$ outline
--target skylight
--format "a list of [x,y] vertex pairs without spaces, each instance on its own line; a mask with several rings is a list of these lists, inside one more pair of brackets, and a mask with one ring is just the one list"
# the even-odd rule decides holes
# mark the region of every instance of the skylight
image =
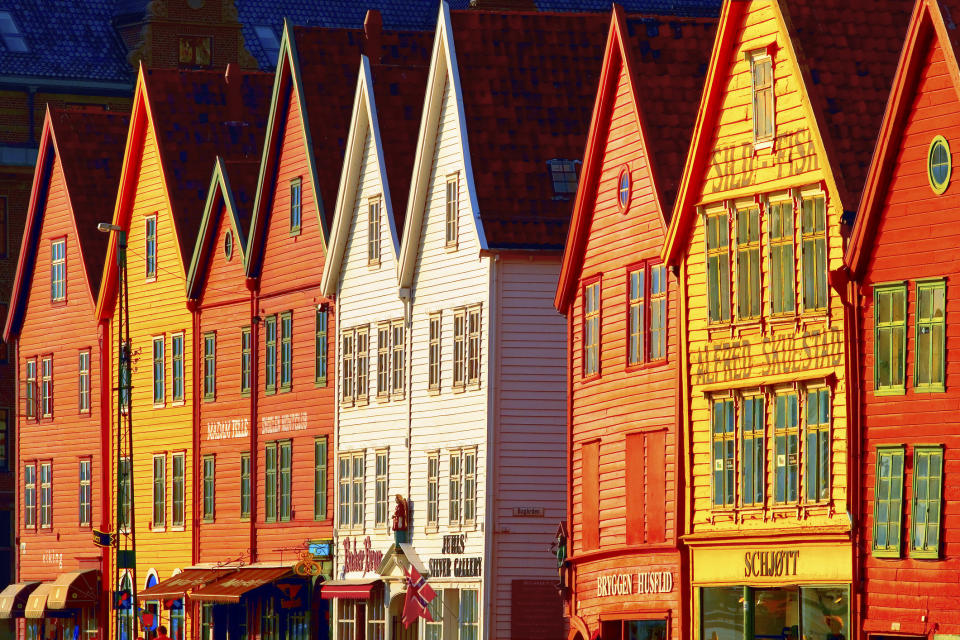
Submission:
[[556,196],[568,196],[576,193],[578,181],[578,166],[581,162],[574,160],[553,159],[547,162],[550,167],[554,190]]
[[7,49],[12,52],[22,53],[29,51],[26,41],[23,35],[20,31],[10,12],[6,11],[0,11],[0,35]]
[[262,47],[270,60],[276,62],[279,54],[280,44],[275,32],[271,27],[263,25],[255,25],[254,28],[256,34],[260,41]]

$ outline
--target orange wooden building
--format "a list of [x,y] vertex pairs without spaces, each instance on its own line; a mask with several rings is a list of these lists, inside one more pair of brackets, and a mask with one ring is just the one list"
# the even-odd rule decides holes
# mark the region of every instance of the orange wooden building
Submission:
[[960,507],[955,499],[960,491],[960,437],[954,417],[960,393],[954,385],[960,372],[955,329],[948,324],[960,311],[960,299],[955,280],[960,274],[957,257],[960,192],[952,180],[952,162],[960,157],[960,49],[955,34],[960,2],[917,0],[845,260],[852,283],[845,289],[852,312],[846,328],[857,377],[851,380],[860,425],[858,514],[857,555],[859,581],[864,587],[856,603],[861,622],[859,638],[937,638],[960,634],[960,593],[956,584],[960,563],[953,548],[960,540],[957,525]]
[[692,130],[716,23],[710,19],[629,18],[618,6],[614,11],[555,304],[568,317],[569,475],[567,568],[560,573],[569,590],[570,638],[658,640],[687,638],[687,572],[680,545],[682,449],[678,437],[679,303],[676,277],[664,268],[659,258]]
[[100,584],[108,555],[92,544],[92,530],[109,522],[109,444],[101,427],[102,413],[109,400],[104,397],[102,356],[109,345],[109,331],[95,319],[94,311],[107,237],[95,231],[103,202],[112,199],[118,185],[128,116],[96,109],[87,111],[47,110],[10,312],[3,336],[16,347],[19,425],[16,442],[18,488],[17,537],[19,541],[17,582],[0,594],[0,618],[26,618],[18,632],[41,638],[53,633],[71,635],[74,631],[102,633],[108,603],[101,599]]

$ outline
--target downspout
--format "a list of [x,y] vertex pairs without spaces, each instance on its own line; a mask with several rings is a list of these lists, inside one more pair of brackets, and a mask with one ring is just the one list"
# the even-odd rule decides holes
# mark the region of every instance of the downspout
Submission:
[[861,484],[861,452],[864,445],[861,426],[862,392],[859,375],[861,370],[859,345],[860,341],[862,301],[859,289],[859,282],[847,271],[847,299],[843,301],[846,317],[844,346],[847,353],[846,363],[848,426],[850,432],[848,437],[847,458],[850,493],[848,500],[848,512],[850,519],[852,542],[852,585],[854,605],[851,609],[853,619],[851,628],[862,631],[863,610],[864,604],[862,578],[860,513],[862,507]]
[[[112,385],[110,329],[108,320],[98,321],[100,372],[100,494],[100,531],[110,532],[112,508],[110,481],[112,470],[112,443],[111,396],[110,391]],[[110,564],[110,547],[101,548],[101,587],[99,596],[98,619],[98,637],[106,637],[109,631],[110,609],[113,580],[108,578],[112,575]],[[19,380],[19,340],[17,346],[17,380]],[[19,407],[20,384],[17,384],[17,406]],[[18,514],[23,512],[18,508]]]
[[257,561],[258,553],[258,543],[256,532],[258,497],[258,429],[257,418],[258,414],[259,380],[260,318],[258,314],[258,294],[259,288],[257,279],[247,278],[246,284],[250,294],[251,365],[250,396],[250,508],[249,529],[250,543],[249,555],[251,564]]
[[484,606],[483,637],[488,640],[495,637],[493,633],[493,584],[496,578],[495,564],[491,561],[494,557],[494,537],[499,535],[498,524],[496,517],[496,499],[499,489],[494,462],[497,443],[496,432],[499,421],[499,355],[499,342],[500,318],[498,266],[500,262],[500,254],[493,254],[489,262],[489,279],[488,294],[489,304],[488,339],[487,396],[488,400],[487,421],[487,434],[485,450],[486,483],[484,526]]
[[199,519],[198,499],[202,485],[200,446],[200,406],[201,402],[200,387],[200,382],[203,376],[200,367],[199,349],[200,335],[200,319],[199,304],[194,300],[188,300],[188,307],[191,312],[193,339],[193,412],[193,431],[192,435],[193,451],[192,459],[194,471],[192,487],[193,498],[191,507],[192,533],[192,564],[196,565],[199,561],[199,546],[200,542]]
[[[573,523],[572,519],[573,509],[573,357],[574,350],[573,345],[573,304],[571,300],[566,307],[567,333],[567,472],[566,485],[567,489],[566,510],[567,558],[575,556],[578,551],[574,549]],[[576,578],[576,563],[568,562],[568,585],[570,596],[570,619],[577,617],[578,613],[576,606],[577,601]]]
[[[413,386],[412,363],[413,346],[412,313],[412,296],[410,287],[399,287],[398,294],[404,305],[404,332],[405,347],[407,355],[405,364],[406,370],[405,375],[407,379],[407,434],[405,439],[406,449],[406,495],[409,500],[412,488],[412,476],[411,472],[412,458],[412,404]],[[408,526],[408,532],[412,532],[413,527]],[[411,514],[408,514],[408,521]]]
[[[679,290],[680,311],[679,336],[681,355],[678,365],[680,369],[681,411],[678,421],[682,437],[682,450],[679,456],[683,469],[682,480],[682,487],[678,487],[679,515],[682,520],[684,537],[692,531],[692,463],[691,434],[692,422],[690,412],[690,391],[688,330],[687,263],[684,258],[679,265]],[[685,542],[681,541],[681,606],[688,609],[682,613],[693,638],[693,630],[698,628],[693,619],[696,609],[692,603],[694,596],[691,577],[692,563]]]

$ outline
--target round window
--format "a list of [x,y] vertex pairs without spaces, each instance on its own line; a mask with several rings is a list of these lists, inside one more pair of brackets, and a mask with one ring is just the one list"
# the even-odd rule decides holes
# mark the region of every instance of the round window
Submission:
[[622,210],[626,209],[629,203],[631,194],[631,182],[629,170],[623,169],[620,174],[618,182],[618,199],[619,205]]
[[928,177],[932,190],[939,195],[945,192],[949,184],[952,168],[949,144],[943,136],[936,136],[931,143],[928,152]]
[[224,238],[224,254],[228,262],[232,258],[233,244],[233,238],[232,231],[227,231]]

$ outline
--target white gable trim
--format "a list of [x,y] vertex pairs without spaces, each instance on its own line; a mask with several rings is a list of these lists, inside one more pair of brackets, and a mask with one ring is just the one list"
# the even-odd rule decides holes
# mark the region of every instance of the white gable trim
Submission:
[[432,54],[423,114],[419,132],[399,258],[398,277],[400,287],[411,287],[419,248],[422,225],[432,168],[432,163],[440,120],[444,83],[449,81],[455,98],[458,124],[468,199],[481,251],[488,247],[480,216],[466,126],[464,104],[453,37],[449,5],[442,0],[439,12],[437,30]]

